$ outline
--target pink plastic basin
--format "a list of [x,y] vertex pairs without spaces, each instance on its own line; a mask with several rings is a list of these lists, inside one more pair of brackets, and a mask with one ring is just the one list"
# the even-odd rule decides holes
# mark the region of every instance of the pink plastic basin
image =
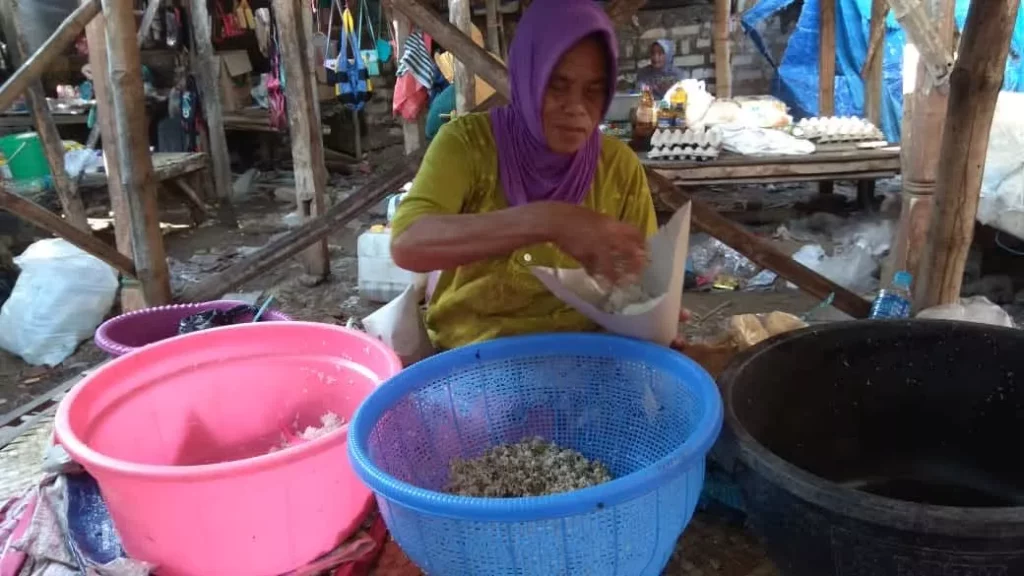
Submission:
[[159,565],[159,574],[169,576],[273,576],[296,569],[328,551],[353,532],[367,512],[372,497],[352,471],[346,454],[347,426],[315,440],[274,453],[267,452],[279,442],[282,428],[315,426],[328,410],[349,421],[362,400],[380,383],[401,370],[400,361],[389,348],[362,333],[330,325],[298,322],[237,325],[173,338],[146,347],[108,363],[78,384],[60,404],[54,425],[59,443],[96,478],[129,556]]

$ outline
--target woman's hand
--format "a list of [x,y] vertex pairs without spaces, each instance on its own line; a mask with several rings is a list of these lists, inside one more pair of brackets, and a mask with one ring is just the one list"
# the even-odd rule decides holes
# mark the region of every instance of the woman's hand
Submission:
[[588,208],[569,204],[548,202],[550,223],[553,241],[561,250],[575,259],[593,276],[603,278],[613,283],[640,275],[647,263],[646,239],[642,231],[632,224],[624,223]]

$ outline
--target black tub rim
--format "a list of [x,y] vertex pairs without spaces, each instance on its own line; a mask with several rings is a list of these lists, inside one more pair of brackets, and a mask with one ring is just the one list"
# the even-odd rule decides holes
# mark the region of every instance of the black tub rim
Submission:
[[1009,533],[1024,533],[1024,507],[955,507],[915,503],[876,495],[841,486],[785,460],[766,448],[742,425],[734,409],[733,384],[745,366],[771,351],[774,346],[793,340],[815,338],[867,323],[877,326],[882,323],[910,330],[909,325],[928,325],[949,330],[986,331],[997,334],[1014,335],[1024,341],[1024,333],[1019,329],[941,320],[855,320],[810,327],[776,336],[738,354],[717,379],[724,401],[726,427],[736,440],[738,462],[795,497],[825,509],[840,512],[862,522],[899,530],[961,538],[1005,536]]

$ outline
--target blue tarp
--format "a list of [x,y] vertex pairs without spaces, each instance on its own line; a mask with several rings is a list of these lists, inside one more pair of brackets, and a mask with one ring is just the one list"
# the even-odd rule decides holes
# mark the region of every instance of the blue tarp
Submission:
[[[816,116],[818,109],[818,57],[820,13],[818,0],[804,0],[803,9],[780,62],[775,62],[756,27],[760,23],[788,6],[796,0],[762,0],[743,14],[741,21],[747,35],[777,71],[772,85],[773,93],[787,104],[795,117]],[[863,115],[864,84],[859,74],[867,55],[870,21],[871,0],[837,0],[836,46],[835,115]],[[899,142],[903,102],[902,91],[903,50],[906,40],[904,33],[891,14],[887,20],[883,59],[883,91],[881,128],[890,141]],[[1018,12],[1004,83],[1004,90],[1024,92],[1024,16],[1024,12]],[[956,0],[955,16],[957,27],[962,30],[969,6],[969,0]]]

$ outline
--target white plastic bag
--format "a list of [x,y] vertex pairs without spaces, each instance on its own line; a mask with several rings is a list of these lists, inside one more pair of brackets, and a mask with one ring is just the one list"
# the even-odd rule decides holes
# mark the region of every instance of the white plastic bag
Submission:
[[1024,114],[1020,114],[1024,106],[1024,93],[1003,92],[999,94],[990,132],[990,136],[985,162],[977,218],[981,222],[1024,239],[1024,156],[1020,153],[1024,144]]
[[54,366],[65,360],[83,340],[90,337],[113,305],[118,286],[117,272],[107,264],[62,239],[44,239],[31,245],[15,261],[22,271],[9,298],[0,310],[0,347],[23,358],[28,364]]
[[[611,333],[668,345],[678,336],[679,315],[689,240],[691,205],[687,203],[677,211],[668,224],[648,241],[649,264],[642,274],[639,287],[622,293],[609,292],[583,269],[556,269],[545,267],[532,267],[531,272],[556,296]],[[646,300],[636,301],[634,295]]]
[[420,305],[424,298],[427,287],[427,277],[419,274],[414,283],[404,290],[402,294],[372,314],[363,319],[363,326],[368,334],[392,348],[406,367],[430,356],[436,352],[429,339],[423,320]]
[[936,306],[922,311],[915,317],[919,319],[933,319],[969,322],[1013,328],[1014,324],[1012,317],[1003,309],[983,296],[976,296],[967,298],[962,298],[958,304],[952,304]]

